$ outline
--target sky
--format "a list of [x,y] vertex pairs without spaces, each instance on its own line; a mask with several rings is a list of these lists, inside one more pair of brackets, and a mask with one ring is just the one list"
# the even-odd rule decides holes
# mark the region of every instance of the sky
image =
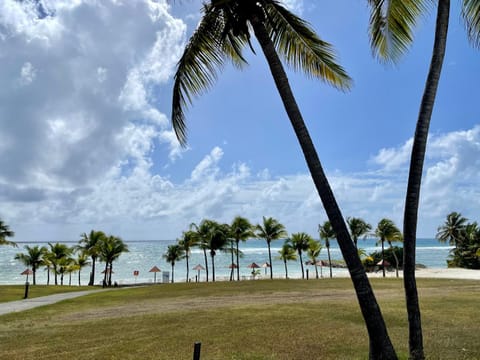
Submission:
[[[202,13],[200,0],[1,0],[0,7],[0,217],[15,233],[14,241],[77,241],[82,233],[95,229],[130,240],[178,239],[191,223],[207,218],[229,223],[237,214],[246,217],[254,224],[262,221],[262,216],[277,218],[290,233],[303,231],[316,237],[318,225],[327,219],[296,139],[258,44],[253,40],[256,55],[245,49],[249,66],[240,71],[227,62],[214,87],[195,99],[187,111],[188,147],[180,147],[172,131],[170,120],[173,79],[177,62]],[[334,45],[339,62],[354,80],[352,89],[345,93],[288,69],[290,83],[344,217],[361,217],[375,226],[381,218],[390,218],[401,228],[412,139],[433,43],[435,9],[420,21],[413,46],[396,65],[380,63],[372,55],[368,40],[368,1],[330,0],[284,0],[289,9],[309,22],[320,38]],[[459,0],[452,3],[447,51],[430,130],[419,210],[418,237],[432,238],[448,213],[456,210],[472,221],[480,220],[480,113],[476,88],[480,82],[479,51],[469,45],[460,15]]]

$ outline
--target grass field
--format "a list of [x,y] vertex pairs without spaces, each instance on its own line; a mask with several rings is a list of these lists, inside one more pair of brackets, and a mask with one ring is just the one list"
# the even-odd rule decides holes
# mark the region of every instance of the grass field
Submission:
[[[92,290],[92,288],[87,286],[56,286],[36,285],[34,286],[30,285],[29,290],[28,297],[33,298],[55,294],[60,293],[79,291],[88,290]],[[12,285],[10,286],[0,286],[0,303],[10,301],[20,300],[24,298],[25,290],[25,285]]]
[[[0,316],[0,359],[192,359],[194,342],[202,342],[202,359],[368,359],[367,335],[349,278],[317,281],[288,280],[228,282],[162,285],[114,290],[90,295],[19,313]],[[419,279],[419,290],[421,302],[426,353],[429,359],[480,359],[480,336],[478,325],[480,281]],[[407,326],[402,281],[397,279],[373,279],[372,283],[386,320],[390,335],[400,358],[407,359]]]

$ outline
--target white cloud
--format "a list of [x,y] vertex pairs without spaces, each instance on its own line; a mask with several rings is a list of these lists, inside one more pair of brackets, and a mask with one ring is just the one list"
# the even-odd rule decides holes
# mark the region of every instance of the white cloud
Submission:
[[[137,0],[133,1],[107,0],[99,2],[90,0],[62,1],[23,1],[5,0],[0,3],[0,44],[2,48],[0,74],[0,100],[3,105],[0,111],[0,122],[3,138],[0,153],[10,155],[0,157],[0,164],[4,170],[0,176],[0,186],[27,189],[47,187],[62,192],[78,187],[90,187],[116,164],[121,163],[128,167],[128,157],[135,153],[136,159],[145,158],[148,154],[138,155],[139,152],[152,150],[154,142],[164,141],[170,147],[171,159],[179,156],[178,144],[169,135],[170,131],[167,116],[154,107],[158,99],[154,91],[157,87],[167,83],[171,77],[185,38],[185,23],[170,16],[168,1]],[[10,197],[20,192],[9,191]],[[126,134],[133,137],[129,141],[125,139]],[[30,192],[23,191],[21,197]]]

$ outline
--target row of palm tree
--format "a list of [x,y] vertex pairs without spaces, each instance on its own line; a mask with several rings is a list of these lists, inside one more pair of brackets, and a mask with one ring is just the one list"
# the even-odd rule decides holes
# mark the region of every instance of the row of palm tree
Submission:
[[[174,267],[177,262],[186,259],[186,281],[189,281],[190,265],[189,261],[192,248],[198,248],[202,250],[204,259],[204,267],[206,274],[206,281],[210,281],[210,269],[212,273],[211,279],[215,282],[215,258],[218,252],[228,253],[231,257],[230,274],[230,282],[235,279],[234,272],[236,268],[236,281],[240,280],[240,266],[239,259],[241,255],[238,244],[252,238],[264,239],[267,244],[269,261],[267,266],[270,270],[270,278],[273,279],[273,266],[271,250],[271,242],[280,239],[285,239],[278,258],[284,262],[285,268],[285,276],[288,277],[287,261],[296,260],[298,254],[303,279],[305,277],[303,255],[306,251],[310,264],[315,265],[316,277],[318,277],[317,260],[322,248],[322,242],[313,239],[310,235],[303,232],[293,234],[289,237],[284,225],[274,218],[270,217],[263,217],[262,223],[254,225],[246,218],[238,216],[229,224],[222,224],[210,219],[204,219],[198,225],[193,223],[189,226],[189,230],[183,232],[177,243],[169,245],[163,257],[172,267],[172,282],[174,282]],[[347,219],[357,253],[362,251],[356,247],[358,239],[370,235],[378,236],[383,246],[384,241],[392,242],[401,239],[401,234],[394,237],[387,231],[386,224],[390,224],[396,231],[400,233],[391,220],[385,219],[381,220],[374,233],[369,232],[373,227],[362,219],[353,217]],[[328,255],[328,263],[330,271],[330,277],[332,277],[332,262],[330,252],[330,240],[337,238],[329,221],[325,222],[318,226],[319,236],[325,243]],[[210,254],[210,261],[207,259]]]
[[117,259],[123,253],[128,251],[128,248],[121,238],[114,236],[107,236],[103,232],[91,230],[90,234],[82,234],[79,244],[71,247],[61,243],[48,243],[48,247],[42,246],[25,246],[25,252],[16,254],[15,259],[20,261],[32,270],[33,281],[33,285],[36,285],[36,273],[39,268],[45,267],[47,272],[47,285],[50,285],[50,274],[52,271],[54,278],[54,284],[58,286],[60,277],[60,285],[64,285],[64,275],[69,274],[69,285],[71,285],[71,274],[78,271],[78,285],[81,286],[81,269],[90,264],[88,257],[92,258],[92,270],[90,277],[89,285],[93,285],[95,280],[95,263],[98,259],[105,263],[103,285],[112,286],[113,261]]

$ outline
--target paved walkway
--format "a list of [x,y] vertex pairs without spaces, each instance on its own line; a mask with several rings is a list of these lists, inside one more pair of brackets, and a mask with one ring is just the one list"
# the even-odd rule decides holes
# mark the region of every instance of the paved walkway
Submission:
[[14,312],[18,312],[42,306],[53,304],[61,301],[78,297],[86,295],[91,293],[103,291],[107,291],[109,289],[98,289],[94,290],[90,290],[74,292],[65,293],[61,293],[52,295],[27,299],[16,301],[12,301],[8,302],[0,303],[0,315],[6,314]]

